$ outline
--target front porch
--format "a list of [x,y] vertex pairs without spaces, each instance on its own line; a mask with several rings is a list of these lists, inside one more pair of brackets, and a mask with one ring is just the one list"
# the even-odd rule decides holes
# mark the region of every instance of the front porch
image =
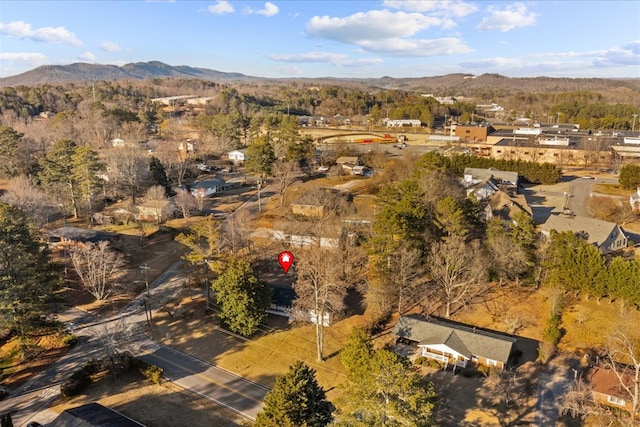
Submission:
[[456,367],[463,368],[467,367],[468,359],[462,355],[456,354],[451,354],[444,352],[438,352],[438,351],[429,349],[425,347],[421,347],[420,356],[426,357],[437,361],[444,364],[445,371],[451,365],[455,373]]

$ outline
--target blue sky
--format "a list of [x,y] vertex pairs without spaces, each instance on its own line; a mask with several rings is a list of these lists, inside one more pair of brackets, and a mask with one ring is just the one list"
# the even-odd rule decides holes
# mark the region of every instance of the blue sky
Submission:
[[420,77],[462,72],[471,74],[496,73],[512,77],[548,76],[555,77],[640,77],[640,1],[460,1],[387,0],[381,1],[182,1],[124,1],[27,1],[3,0],[0,4],[0,77],[18,74],[40,65],[82,62],[119,65],[155,60],[172,65],[186,65],[263,77]]

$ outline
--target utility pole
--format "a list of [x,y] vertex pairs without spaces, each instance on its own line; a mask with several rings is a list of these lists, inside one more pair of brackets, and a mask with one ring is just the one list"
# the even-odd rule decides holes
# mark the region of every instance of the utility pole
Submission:
[[146,263],[144,264],[146,265],[138,267],[141,269],[141,274],[144,274],[144,279],[146,290],[146,300],[145,307],[147,311],[148,309],[148,320],[149,324],[151,323],[152,319],[152,314],[151,299],[148,278],[148,270],[150,270],[150,268]]

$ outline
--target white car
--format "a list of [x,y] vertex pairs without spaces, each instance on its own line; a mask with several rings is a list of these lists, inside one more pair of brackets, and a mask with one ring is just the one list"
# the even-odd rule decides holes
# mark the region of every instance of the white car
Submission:
[[325,172],[329,170],[329,167],[325,166],[321,166],[316,169],[320,172]]
[[581,178],[590,180],[595,179],[594,177],[590,176],[584,176]]

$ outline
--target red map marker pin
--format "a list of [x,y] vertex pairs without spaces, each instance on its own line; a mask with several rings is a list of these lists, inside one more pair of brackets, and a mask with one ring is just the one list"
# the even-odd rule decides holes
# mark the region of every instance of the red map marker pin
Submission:
[[279,262],[285,273],[287,273],[294,260],[294,257],[292,253],[288,251],[284,251],[279,254],[278,259]]

